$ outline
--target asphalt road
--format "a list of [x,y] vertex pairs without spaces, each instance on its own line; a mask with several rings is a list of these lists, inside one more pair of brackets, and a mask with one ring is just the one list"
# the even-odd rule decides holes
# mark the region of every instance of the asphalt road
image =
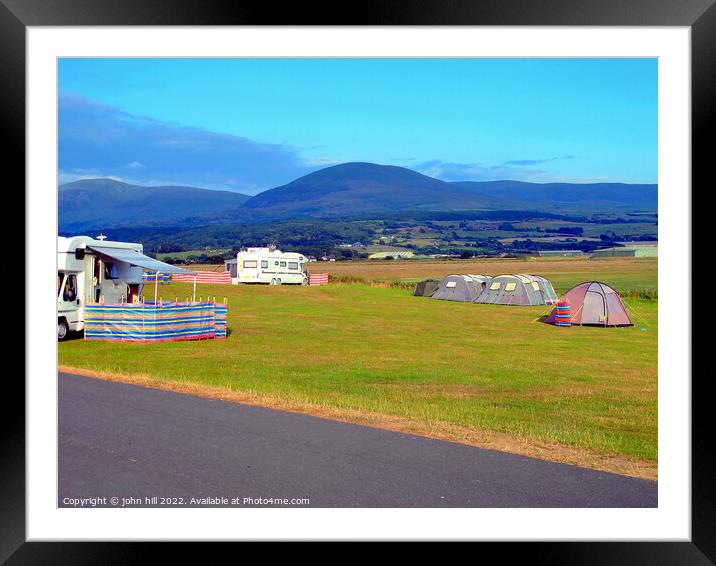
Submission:
[[[242,505],[292,506],[291,500],[308,499],[311,507],[657,507],[657,483],[494,451],[307,416],[65,374],[59,374],[59,507],[78,505],[73,499],[103,498],[81,504],[113,507],[111,497],[127,498],[126,506],[152,506],[175,502],[183,506]],[[207,505],[201,498],[216,498]]]

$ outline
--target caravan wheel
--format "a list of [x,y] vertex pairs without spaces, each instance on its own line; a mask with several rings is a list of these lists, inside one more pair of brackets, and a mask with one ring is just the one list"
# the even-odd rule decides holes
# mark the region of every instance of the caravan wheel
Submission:
[[66,340],[69,330],[67,323],[64,319],[58,319],[58,340],[61,341]]

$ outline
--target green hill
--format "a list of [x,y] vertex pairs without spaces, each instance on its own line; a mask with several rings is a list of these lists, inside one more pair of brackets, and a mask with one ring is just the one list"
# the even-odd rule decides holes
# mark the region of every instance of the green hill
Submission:
[[180,186],[161,186],[149,187],[133,185],[109,179],[88,179],[60,185],[58,189],[58,209],[59,229],[64,232],[119,227],[178,224],[185,223],[192,218],[204,218],[240,207],[249,197],[239,193]]
[[276,217],[361,215],[402,210],[479,210],[499,207],[500,203],[498,199],[436,179],[402,167],[380,165],[369,163],[346,163],[316,171],[285,185],[258,194],[245,203],[241,209],[250,209],[262,214]]

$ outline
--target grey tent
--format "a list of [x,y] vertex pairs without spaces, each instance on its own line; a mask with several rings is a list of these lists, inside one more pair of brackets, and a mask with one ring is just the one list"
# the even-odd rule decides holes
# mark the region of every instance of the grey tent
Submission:
[[473,302],[489,284],[490,277],[483,275],[448,275],[442,282],[439,287],[431,297],[433,299],[466,302]]
[[435,279],[425,279],[427,280],[420,281],[416,284],[414,289],[413,296],[427,297],[431,297],[440,286],[441,282]]
[[511,274],[509,275],[500,275],[493,278],[481,294],[473,301],[482,304],[496,304],[522,306],[531,306],[553,304],[556,300],[556,295],[552,286],[544,277],[522,274]]
[[558,299],[557,295],[550,281],[543,277],[536,275],[527,275],[533,279],[532,281],[533,287],[535,282],[539,285],[545,304],[555,304]]

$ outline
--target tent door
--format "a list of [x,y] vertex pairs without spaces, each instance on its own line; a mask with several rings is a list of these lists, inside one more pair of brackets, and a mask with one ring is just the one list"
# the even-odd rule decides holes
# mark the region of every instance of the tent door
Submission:
[[585,296],[582,309],[581,324],[591,324],[602,325],[606,324],[606,306],[603,295],[600,293],[588,291]]

